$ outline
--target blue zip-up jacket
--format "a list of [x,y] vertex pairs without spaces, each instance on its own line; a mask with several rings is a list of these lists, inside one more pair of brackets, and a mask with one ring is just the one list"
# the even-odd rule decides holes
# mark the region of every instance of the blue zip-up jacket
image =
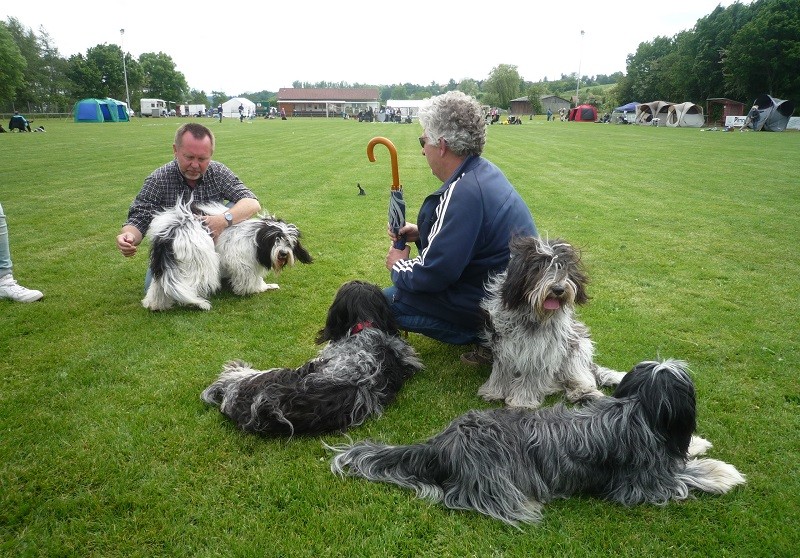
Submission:
[[397,290],[395,300],[410,305],[426,315],[430,315],[466,328],[480,330],[484,321],[479,305],[481,299],[486,295],[485,284],[490,274],[504,270],[510,261],[509,242],[514,235],[537,236],[537,231],[530,210],[499,168],[482,157],[470,156],[437,191],[426,197],[420,209],[417,221],[420,239],[416,242],[419,254],[416,258],[396,262],[391,271],[392,281]]

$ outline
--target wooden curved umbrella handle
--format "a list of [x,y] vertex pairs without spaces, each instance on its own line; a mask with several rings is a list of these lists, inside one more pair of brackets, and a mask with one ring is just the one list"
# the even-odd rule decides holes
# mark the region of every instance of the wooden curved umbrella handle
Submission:
[[392,170],[393,182],[391,186],[391,190],[401,190],[401,185],[399,179],[398,160],[396,147],[394,145],[390,140],[384,137],[375,137],[368,142],[367,151],[368,159],[372,162],[376,161],[374,154],[374,146],[379,143],[385,145],[388,149],[390,153]]

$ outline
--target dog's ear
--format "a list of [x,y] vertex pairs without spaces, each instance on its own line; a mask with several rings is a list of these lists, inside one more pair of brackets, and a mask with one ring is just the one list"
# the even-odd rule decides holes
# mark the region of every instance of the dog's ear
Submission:
[[685,363],[675,360],[667,360],[663,362],[647,361],[637,364],[629,373],[625,375],[614,393],[615,398],[636,398],[640,409],[652,430],[664,438],[668,452],[674,457],[685,457],[687,452],[691,437],[696,428],[696,403],[694,385],[686,370]]
[[316,344],[321,344],[330,341],[339,339],[345,336],[349,331],[351,326],[349,322],[349,318],[346,303],[340,295],[342,290],[340,290],[329,309],[324,327],[320,329],[315,339]]
[[298,239],[293,249],[293,252],[295,256],[300,262],[305,264],[309,264],[313,262],[313,258],[300,242]]
[[575,305],[581,305],[587,303],[590,298],[586,288],[589,281],[582,262],[580,251],[561,238],[549,241],[555,256],[563,266],[569,270],[569,279],[575,287]]
[[272,269],[273,265],[271,253],[275,243],[277,228],[265,222],[259,225],[255,235],[256,253],[256,259],[265,269]]
[[500,289],[501,300],[506,308],[510,309],[529,304],[528,297],[530,289],[528,285],[534,283],[541,272],[541,262],[536,262],[541,259],[536,257],[537,252],[536,243],[538,239],[531,237],[525,237],[513,236],[509,244],[510,252],[510,260],[506,272],[506,277]]

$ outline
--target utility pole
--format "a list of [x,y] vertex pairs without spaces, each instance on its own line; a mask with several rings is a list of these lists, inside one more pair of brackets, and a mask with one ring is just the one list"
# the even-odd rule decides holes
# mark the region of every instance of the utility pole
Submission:
[[130,118],[130,112],[131,108],[129,90],[128,85],[125,55],[124,49],[122,49],[122,44],[124,41],[124,36],[125,30],[120,28],[121,40],[121,45],[123,64],[124,80],[125,82],[127,107],[129,116]]
[[581,43],[579,51],[579,61],[577,78],[576,91],[576,108],[579,104],[579,91],[581,76],[581,67],[584,30],[581,30]]

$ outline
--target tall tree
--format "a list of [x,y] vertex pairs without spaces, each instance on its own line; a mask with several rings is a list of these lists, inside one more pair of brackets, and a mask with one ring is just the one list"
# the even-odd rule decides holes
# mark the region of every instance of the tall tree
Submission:
[[686,93],[688,99],[705,99],[711,97],[723,97],[729,94],[725,87],[723,57],[735,34],[752,16],[751,6],[735,3],[725,8],[719,6],[709,15],[698,20],[686,42],[685,47],[690,56],[694,56],[694,61],[686,71],[689,75],[690,85]]
[[644,99],[655,100],[662,99],[663,83],[666,65],[664,59],[673,49],[673,39],[666,37],[656,37],[653,41],[641,43],[634,55],[629,55],[627,60],[628,74],[628,79],[624,86],[629,88],[627,92],[632,99],[646,100]]
[[468,95],[472,96],[476,98],[480,98],[480,89],[477,82],[474,79],[466,78],[460,81],[457,89]]
[[729,90],[733,95],[750,101],[764,92],[780,98],[800,101],[800,76],[797,71],[800,66],[800,3],[796,0],[762,0],[752,5],[756,10],[754,17],[735,34],[725,57],[724,66],[726,81]]
[[36,73],[36,81],[31,84],[42,110],[46,112],[67,112],[73,103],[69,95],[70,83],[66,76],[67,63],[65,59],[61,57],[51,38],[44,28],[39,29],[40,61]]
[[[85,56],[81,54],[73,55],[68,60],[66,73],[73,84],[73,95],[77,98],[93,97],[102,98],[110,97],[120,100],[126,100],[125,73],[127,73],[129,91],[138,92],[142,81],[142,72],[137,62],[130,55],[126,55],[125,69],[123,68],[122,51],[118,45],[110,45],[102,44],[88,49]],[[131,95],[131,103],[136,106],[134,100],[142,97]]]
[[212,107],[216,107],[221,104],[222,104],[231,97],[224,92],[220,91],[211,91],[211,103]]
[[531,85],[527,91],[527,97],[531,105],[533,114],[541,114],[544,112],[541,100],[544,91],[542,87],[538,85]]
[[40,50],[38,41],[33,31],[25,27],[15,18],[9,17],[7,21],[7,28],[25,61],[25,66],[23,79],[17,83],[16,93],[13,101],[20,106],[25,106],[27,110],[32,110],[36,104],[37,98],[32,84],[36,83],[38,70],[40,63]]
[[209,102],[208,97],[204,91],[199,91],[195,89],[191,89],[188,95],[186,100],[188,104],[202,104],[207,105]]
[[187,95],[189,88],[184,75],[176,69],[175,64],[171,57],[162,52],[156,53],[143,53],[138,59],[145,77],[144,87],[147,93],[147,97],[163,99],[170,102],[182,103]]
[[489,76],[484,85],[485,95],[484,99],[490,105],[502,108],[508,108],[512,99],[519,97],[521,80],[518,71],[517,66],[513,65],[501,64],[491,70]]
[[17,91],[24,87],[24,76],[27,63],[7,26],[4,22],[0,22],[0,73],[3,77],[0,81],[0,110],[11,110],[14,105],[13,101],[16,97]]

